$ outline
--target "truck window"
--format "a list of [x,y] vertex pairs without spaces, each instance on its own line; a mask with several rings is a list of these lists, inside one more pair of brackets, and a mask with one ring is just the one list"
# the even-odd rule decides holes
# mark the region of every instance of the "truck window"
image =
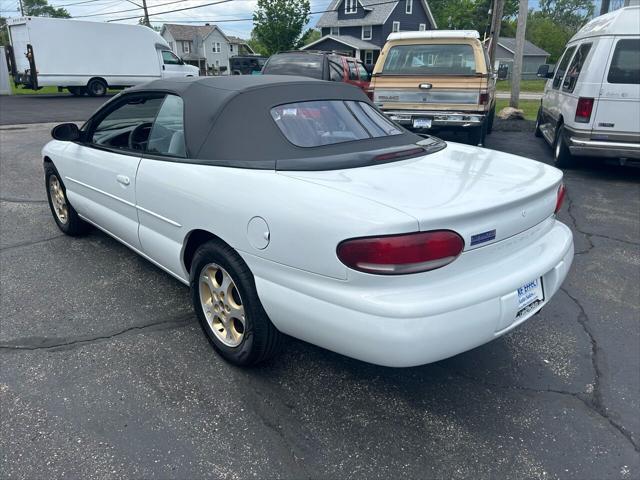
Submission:
[[343,81],[343,67],[341,63],[338,63],[330,59],[328,63],[329,63],[329,72],[330,80],[339,82]]
[[401,45],[390,47],[382,72],[383,75],[475,75],[476,71],[474,48],[468,44],[416,44],[414,45]]
[[556,70],[553,81],[552,88],[555,89],[559,89],[566,71],[567,65],[577,47],[573,46],[565,50],[564,54]]
[[607,77],[607,82],[614,84],[640,84],[640,39],[624,39],[617,42]]
[[565,77],[563,84],[563,91],[571,93],[573,92],[581,71],[592,45],[591,42],[580,46],[572,60]]
[[353,61],[348,61],[349,73],[349,79],[352,80],[359,80],[359,74],[356,65]]
[[167,65],[178,65],[180,64],[180,60],[176,55],[169,51],[164,50],[166,51],[162,51],[163,64]]

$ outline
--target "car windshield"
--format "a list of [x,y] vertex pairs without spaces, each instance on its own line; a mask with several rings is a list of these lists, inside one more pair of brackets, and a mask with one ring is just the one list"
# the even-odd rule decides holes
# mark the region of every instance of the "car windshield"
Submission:
[[397,135],[403,133],[400,129],[367,103],[356,101],[325,100],[293,103],[278,106],[271,109],[271,115],[282,132],[289,141],[298,147],[314,147],[370,138]]
[[313,78],[322,79],[322,64],[323,56],[315,54],[282,54],[272,56],[264,67],[263,73],[277,75],[296,75],[309,77]]
[[389,51],[383,67],[382,74],[401,75],[473,75],[477,72],[473,47],[468,44],[416,44],[414,45],[403,45],[393,46]]

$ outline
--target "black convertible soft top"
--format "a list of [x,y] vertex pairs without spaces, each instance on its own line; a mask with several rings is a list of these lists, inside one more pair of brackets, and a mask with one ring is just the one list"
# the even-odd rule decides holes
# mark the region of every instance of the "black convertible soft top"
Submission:
[[304,77],[268,75],[246,75],[158,80],[129,89],[123,95],[147,92],[166,92],[178,95],[183,99],[185,107],[184,127],[188,157],[185,161],[250,168],[271,169],[312,169],[342,168],[370,164],[373,156],[390,155],[413,146],[415,156],[415,146],[422,138],[403,129],[401,134],[313,147],[299,147],[288,141],[278,127],[271,114],[271,108],[284,104],[318,100],[351,100],[371,103],[362,90],[346,83],[322,81]]

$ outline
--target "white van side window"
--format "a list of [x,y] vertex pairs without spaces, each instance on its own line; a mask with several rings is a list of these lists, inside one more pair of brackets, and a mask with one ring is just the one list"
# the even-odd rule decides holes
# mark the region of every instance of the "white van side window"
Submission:
[[607,82],[614,84],[640,84],[640,39],[624,39],[618,41],[615,48],[607,77]]
[[576,48],[577,47],[573,46],[566,49],[562,58],[556,70],[553,81],[552,88],[555,89],[559,89],[563,79],[568,64]]
[[574,91],[579,76],[592,45],[591,42],[580,46],[572,60],[565,77],[562,90],[571,93]]

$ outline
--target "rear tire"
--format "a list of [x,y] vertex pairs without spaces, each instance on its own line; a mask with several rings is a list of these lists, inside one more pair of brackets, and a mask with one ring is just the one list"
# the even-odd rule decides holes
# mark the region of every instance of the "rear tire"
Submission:
[[74,96],[84,96],[87,92],[85,87],[68,87],[67,90]]
[[89,81],[87,85],[86,90],[89,96],[94,97],[100,97],[106,95],[108,87],[106,82],[103,80],[98,78],[94,78]]
[[569,169],[575,166],[575,161],[568,147],[566,140],[565,128],[564,125],[560,125],[557,129],[556,135],[553,147],[554,161],[555,166],[559,168]]
[[491,134],[493,130],[493,126],[495,118],[495,106],[494,106],[491,111],[489,115],[489,118],[487,126],[487,135]]
[[482,124],[481,126],[469,128],[467,133],[468,137],[468,144],[476,146],[484,146],[486,138],[487,133],[488,121],[488,117]]
[[240,366],[250,366],[266,360],[278,354],[282,349],[284,337],[270,321],[258,297],[253,275],[244,261],[231,247],[219,240],[212,240],[199,247],[194,256],[191,266],[190,283],[192,303],[201,326],[213,348],[227,361]]
[[48,201],[52,214],[57,225],[60,230],[67,235],[72,236],[79,236],[87,233],[92,227],[80,218],[75,210],[68,201],[66,194],[66,189],[55,166],[50,162],[45,162],[44,166],[45,176],[45,185]]

